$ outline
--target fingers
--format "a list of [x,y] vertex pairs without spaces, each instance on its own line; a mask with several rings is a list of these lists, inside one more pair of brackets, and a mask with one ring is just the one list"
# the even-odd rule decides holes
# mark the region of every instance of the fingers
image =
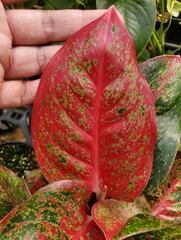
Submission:
[[10,32],[7,20],[7,17],[5,13],[4,8],[1,1],[0,2],[0,58],[3,63],[4,66],[8,65],[8,62],[7,53],[10,51],[12,44],[11,38],[12,40],[11,32]]
[[44,46],[36,47],[32,46],[28,47],[16,47],[11,50],[9,60],[10,58],[8,69],[5,69],[6,75],[5,74],[5,79],[10,79],[25,78],[35,76],[41,73],[43,73],[42,72],[52,56],[60,49],[60,46],[53,45],[51,46]]
[[33,103],[36,93],[39,84],[39,80],[34,80],[36,81],[11,81],[1,82],[0,85],[0,108],[4,108],[17,107],[25,106]]
[[0,24],[1,22],[0,26],[0,30],[1,34],[9,38],[11,37],[11,32],[10,32],[7,20],[7,17],[4,9],[4,5],[3,7],[1,0],[0,2]]
[[52,42],[63,41],[67,40],[70,36],[82,27],[97,18],[105,12],[105,10],[58,10],[54,11],[28,10],[8,10],[6,11],[8,18],[8,20],[11,32],[13,36],[13,45],[38,45],[50,43]]

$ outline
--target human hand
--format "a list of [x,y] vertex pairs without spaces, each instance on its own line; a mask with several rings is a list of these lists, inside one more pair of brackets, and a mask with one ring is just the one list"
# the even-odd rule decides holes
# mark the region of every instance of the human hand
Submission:
[[46,45],[48,44],[60,41],[65,41],[73,34],[82,27],[100,16],[105,10],[57,10],[53,11],[31,10],[5,10],[2,4],[8,4],[20,2],[22,0],[0,0],[0,108],[17,107],[24,106],[33,103],[40,79],[29,81],[24,79],[41,74],[50,59],[58,50],[61,46],[51,45]]

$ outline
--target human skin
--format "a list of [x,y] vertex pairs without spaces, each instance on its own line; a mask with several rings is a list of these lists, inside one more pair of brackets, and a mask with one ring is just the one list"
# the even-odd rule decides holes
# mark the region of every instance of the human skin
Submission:
[[33,103],[39,83],[39,79],[28,81],[27,78],[41,74],[51,57],[59,50],[60,46],[58,45],[49,45],[60,41],[65,41],[78,30],[101,15],[106,10],[57,10],[53,11],[33,10],[19,10],[15,9],[6,11],[3,5],[21,2],[20,0],[0,0],[0,78],[0,108],[19,107],[28,105]]

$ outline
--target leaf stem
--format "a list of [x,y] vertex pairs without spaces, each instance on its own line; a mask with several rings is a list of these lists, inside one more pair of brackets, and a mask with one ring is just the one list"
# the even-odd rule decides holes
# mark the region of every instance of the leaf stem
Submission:
[[163,55],[164,53],[164,46],[158,34],[155,29],[154,29],[152,33],[151,39],[152,43],[152,46],[154,50],[154,54],[156,54],[153,56],[159,55]]
[[76,3],[80,5],[82,5],[86,10],[86,5],[84,4],[85,3],[79,0],[76,0]]
[[167,27],[164,32],[164,34],[167,32],[170,27],[172,20],[173,7],[176,1],[173,1],[171,6],[171,10],[169,22]]
[[163,26],[164,22],[164,17],[165,11],[164,0],[161,0],[161,15],[160,30],[160,34],[159,34],[161,41],[162,46],[164,46],[164,38],[163,34],[164,34]]
[[105,200],[107,193],[107,187],[105,184],[104,186],[100,192],[96,193],[96,197],[98,202],[101,201]]
[[155,47],[151,38],[150,37],[149,43],[151,47],[151,50],[153,53],[154,58],[156,55]]

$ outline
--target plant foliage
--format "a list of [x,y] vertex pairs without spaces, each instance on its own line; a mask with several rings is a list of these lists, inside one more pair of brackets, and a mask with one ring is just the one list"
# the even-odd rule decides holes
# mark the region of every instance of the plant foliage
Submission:
[[[126,27],[131,35],[134,42],[137,55],[139,57],[148,42],[149,39],[154,27],[156,19],[156,8],[155,1],[153,0],[133,0],[135,1],[129,0],[121,0],[123,1],[115,0],[97,0],[97,7],[100,8],[109,8],[113,3],[116,8],[122,15],[124,19]],[[143,32],[143,28],[144,30],[144,35]]]
[[2,175],[0,182],[1,200],[7,208],[0,215],[5,217],[0,221],[0,239],[45,239],[49,238],[60,239],[110,240],[115,239],[125,239],[131,237],[138,239],[178,239],[180,235],[181,211],[181,161],[179,157],[174,159],[179,148],[179,141],[181,121],[180,115],[181,81],[181,60],[179,56],[164,56],[151,59],[139,66],[137,62],[133,41],[113,6],[105,14],[80,30],[68,40],[52,59],[43,74],[34,105],[32,128],[35,152],[41,171],[49,183],[32,195],[28,191],[26,184],[9,170],[1,168]]
[[107,184],[109,196],[123,200],[132,201],[142,192],[146,185],[150,176],[156,135],[155,111],[152,93],[146,81],[141,74],[136,59],[133,42],[115,10],[109,10],[107,13],[82,29],[66,42],[62,49],[54,56],[43,76],[34,105],[33,129],[34,146],[39,165],[44,169],[45,176],[49,182],[65,179],[77,179],[84,180],[90,187],[93,192],[99,193],[103,187]]

